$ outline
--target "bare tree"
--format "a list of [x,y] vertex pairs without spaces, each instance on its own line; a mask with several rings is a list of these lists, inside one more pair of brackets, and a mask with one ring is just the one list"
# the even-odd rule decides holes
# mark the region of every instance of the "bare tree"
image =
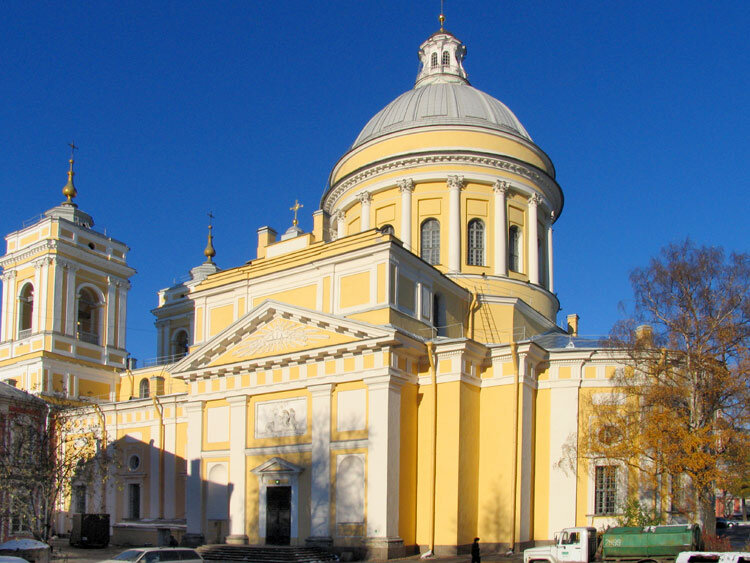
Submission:
[[54,516],[72,502],[73,485],[83,485],[106,479],[107,474],[106,467],[112,455],[102,447],[104,442],[101,425],[95,412],[89,407],[63,407],[49,404],[45,409],[30,409],[18,413],[9,421],[4,438],[0,443],[0,497],[3,501],[3,515],[11,521],[13,529],[30,533],[39,540],[47,541],[52,533]]
[[641,492],[650,488],[661,498],[666,490],[674,505],[695,517],[707,533],[714,534],[716,488],[730,479],[733,469],[742,464],[737,457],[750,448],[747,429],[750,422],[750,374],[748,356],[750,341],[750,255],[733,253],[727,257],[721,248],[699,247],[688,241],[667,246],[647,267],[637,269],[630,275],[635,298],[632,313],[614,327],[612,334],[613,349],[622,351],[625,366],[613,378],[613,391],[606,400],[589,401],[590,422],[577,446],[577,454],[587,458],[616,460],[634,469],[640,480]]

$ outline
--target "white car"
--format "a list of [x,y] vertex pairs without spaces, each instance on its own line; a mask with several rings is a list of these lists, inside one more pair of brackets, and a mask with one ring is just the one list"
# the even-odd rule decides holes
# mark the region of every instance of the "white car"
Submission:
[[153,563],[170,561],[171,562],[178,561],[188,563],[198,563],[204,560],[194,549],[184,548],[154,547],[145,547],[143,548],[135,548],[127,550],[110,559],[102,561],[102,563],[128,562],[149,563]]
[[680,552],[676,558],[675,563],[750,563],[750,552]]

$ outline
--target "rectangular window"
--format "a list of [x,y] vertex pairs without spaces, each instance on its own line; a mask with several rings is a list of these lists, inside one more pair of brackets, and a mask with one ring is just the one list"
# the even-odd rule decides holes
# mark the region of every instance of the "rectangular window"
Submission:
[[615,513],[615,509],[617,494],[617,466],[596,466],[595,483],[595,515],[606,515]]
[[86,485],[79,485],[74,487],[74,512],[84,514],[86,513]]
[[140,519],[140,484],[128,484],[128,515],[129,519],[136,520]]

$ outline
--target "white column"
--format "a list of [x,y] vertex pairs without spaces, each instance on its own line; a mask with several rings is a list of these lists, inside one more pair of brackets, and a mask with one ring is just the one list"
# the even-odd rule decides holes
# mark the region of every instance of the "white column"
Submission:
[[343,211],[339,210],[332,216],[336,223],[337,238],[343,238],[346,234],[345,215]]
[[34,279],[32,321],[31,325],[32,333],[35,333],[39,331],[39,327],[42,308],[40,305],[41,283],[41,278],[43,263],[43,259],[34,263],[35,272]]
[[538,243],[538,206],[541,200],[537,194],[533,194],[529,199],[528,206],[528,251],[529,261],[528,270],[530,283],[539,285],[539,266]]
[[76,310],[75,312],[76,298],[75,286],[76,280],[76,274],[77,268],[69,264],[66,269],[67,278],[66,282],[67,286],[66,297],[66,319],[65,334],[75,336],[76,332]]
[[113,278],[108,276],[107,280],[106,313],[106,332],[104,345],[114,347],[116,346],[115,329],[115,316],[116,286],[119,285]]
[[187,434],[188,438],[187,445],[187,468],[186,501],[187,534],[202,535],[202,511],[203,505],[201,471],[201,458],[203,427],[202,429],[203,415],[202,402],[193,402],[186,406],[188,421]]
[[412,245],[412,195],[414,188],[414,183],[412,179],[404,179],[397,182],[401,193],[401,223],[399,237],[402,241],[405,248],[413,252]]
[[5,331],[4,340],[11,340],[15,338],[15,333],[16,325],[14,321],[18,298],[15,282],[17,271],[11,271],[5,276],[4,287],[7,286],[6,300],[4,303],[6,310],[4,310],[5,316]]
[[64,333],[64,328],[62,325],[62,309],[63,297],[62,293],[64,270],[62,261],[56,260],[54,263],[54,278],[52,324],[52,330],[59,333]]
[[400,385],[386,375],[365,379],[368,389],[368,420],[367,493],[367,537],[372,538],[397,538],[399,526],[399,499],[400,399]]
[[554,211],[550,213],[550,219],[547,230],[547,251],[548,273],[548,288],[549,292],[554,293],[554,289],[553,246],[553,228],[552,226],[554,222]]
[[49,330],[50,326],[50,312],[47,305],[49,277],[49,268],[51,261],[50,257],[45,257],[42,262],[41,282],[41,286],[36,295],[35,294],[36,300],[35,306],[39,311],[39,322],[38,329],[41,331]]
[[311,538],[331,538],[330,521],[330,438],[331,416],[331,384],[323,384],[308,387],[312,397],[312,448],[311,485]]
[[116,340],[116,347],[120,349],[126,349],[126,328],[127,306],[127,293],[130,286],[129,282],[126,281],[118,286],[118,316]]
[[507,254],[508,244],[507,239],[508,231],[506,205],[506,198],[509,187],[509,182],[499,180],[494,183],[494,206],[495,214],[494,237],[494,248],[495,274],[501,276],[507,276]]
[[246,532],[246,516],[245,511],[246,489],[246,459],[245,455],[246,439],[246,423],[247,397],[243,395],[238,397],[231,397],[226,400],[230,406],[230,440],[229,481],[232,485],[229,509],[230,521],[227,543],[238,544],[245,544],[249,541]]
[[461,226],[460,193],[463,186],[463,176],[449,175],[447,181],[449,193],[449,246],[448,267],[449,271],[456,272],[460,271],[461,267]]
[[364,191],[358,195],[358,199],[361,205],[360,226],[360,231],[365,231],[370,229],[370,221],[371,207],[372,197],[369,192]]

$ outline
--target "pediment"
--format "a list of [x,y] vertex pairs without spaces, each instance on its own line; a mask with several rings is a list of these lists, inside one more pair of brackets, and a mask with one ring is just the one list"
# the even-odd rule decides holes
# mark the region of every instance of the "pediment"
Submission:
[[281,473],[288,474],[299,474],[305,469],[279,457],[274,457],[251,470],[253,473],[261,475],[273,475]]
[[394,331],[364,323],[271,301],[265,301],[214,337],[174,366],[173,373],[191,372],[220,367],[252,363],[263,359],[308,353],[320,349],[343,346],[364,340],[392,337]]

